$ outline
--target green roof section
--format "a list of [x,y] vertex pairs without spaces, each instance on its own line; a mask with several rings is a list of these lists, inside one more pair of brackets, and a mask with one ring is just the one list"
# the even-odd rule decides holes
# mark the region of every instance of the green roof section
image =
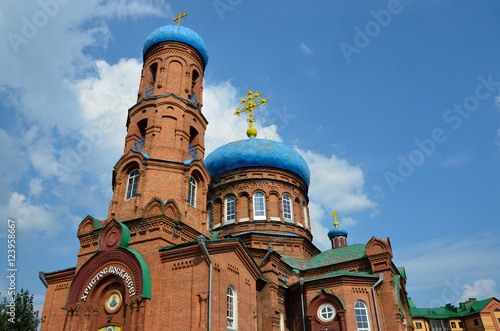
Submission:
[[[394,288],[398,303],[401,314],[401,319],[405,319],[404,312],[403,308],[402,307],[401,297],[399,289],[400,285],[401,275],[396,275],[394,278],[394,284],[395,282]],[[399,268],[398,269],[399,271]]]
[[493,300],[499,301],[495,297],[491,297],[486,299],[478,301],[474,298],[470,298],[469,300],[465,302],[459,303],[459,308],[449,304],[443,307],[433,308],[419,308],[415,307],[414,303],[409,298],[410,304],[410,312],[413,317],[421,317],[429,319],[447,319],[455,317],[462,317],[478,313],[482,310]]
[[406,275],[405,267],[403,266],[399,267],[397,269],[401,276],[405,279],[407,278]]
[[218,230],[220,231],[213,231],[212,233],[211,240],[215,240],[217,239],[219,234],[222,230]]
[[45,273],[45,275],[50,275],[59,273],[68,271],[73,270],[77,269],[75,268],[77,267],[69,267],[71,268],[67,268],[59,270],[48,272]]
[[144,298],[151,299],[151,279],[150,274],[149,267],[144,259],[140,253],[133,249],[127,247],[125,249],[132,253],[135,256],[139,263],[141,267],[143,279],[143,286],[142,293],[140,296]]
[[293,269],[296,269],[302,271],[321,267],[340,263],[360,259],[366,257],[366,246],[361,244],[356,244],[328,250],[321,253],[308,260],[297,259],[289,256],[282,256],[281,260],[287,264]]
[[372,273],[368,272],[359,272],[342,270],[338,270],[336,271],[332,271],[316,277],[312,277],[310,278],[304,279],[304,282],[307,282],[325,278],[331,278],[331,277],[347,275],[348,276],[367,277],[371,278],[378,279],[379,275],[373,275]]

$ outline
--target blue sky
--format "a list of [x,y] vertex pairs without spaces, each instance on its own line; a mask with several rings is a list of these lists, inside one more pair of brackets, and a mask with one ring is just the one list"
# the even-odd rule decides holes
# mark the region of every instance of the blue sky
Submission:
[[[230,0],[202,1],[92,1],[44,0],[30,3],[5,2],[0,5],[0,73],[0,136],[3,151],[0,166],[1,249],[6,251],[6,226],[8,216],[17,220],[17,287],[30,289],[40,310],[46,290],[38,278],[38,270],[51,271],[75,266],[78,252],[77,225],[87,214],[104,220],[111,197],[111,170],[123,151],[126,111],[134,104],[140,76],[142,44],[155,28],[170,23],[180,11],[189,13],[182,23],[201,34],[211,55],[205,74],[204,110],[209,123],[206,144],[208,150],[244,137],[245,121],[231,115],[248,89],[258,90],[270,101],[256,116],[260,138],[276,139],[298,149],[311,167],[310,208],[315,244],[322,250],[330,248],[326,233],[332,226],[331,211],[339,211],[341,225],[349,231],[348,243],[367,243],[372,236],[390,238],[396,265],[407,267],[407,290],[418,306],[438,306],[472,297],[500,296],[499,202],[500,120],[499,1],[290,1],[286,2]],[[5,294],[6,278],[0,277],[0,291]],[[1,275],[7,271],[5,255]]]

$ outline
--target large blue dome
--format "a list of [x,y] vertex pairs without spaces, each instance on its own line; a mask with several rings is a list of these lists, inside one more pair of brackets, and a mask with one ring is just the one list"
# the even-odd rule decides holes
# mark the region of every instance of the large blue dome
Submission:
[[308,165],[299,153],[285,144],[270,140],[252,138],[234,142],[221,146],[211,153],[205,158],[205,165],[211,176],[213,176],[222,172],[238,168],[254,166],[268,166],[288,170],[298,175],[309,185],[310,179],[310,173]]
[[143,58],[146,53],[148,49],[157,43],[165,41],[176,41],[184,43],[189,45],[193,47],[200,53],[204,60],[205,66],[208,62],[208,53],[205,42],[203,40],[197,33],[190,29],[184,26],[178,25],[165,25],[153,31],[148,37],[143,47]]

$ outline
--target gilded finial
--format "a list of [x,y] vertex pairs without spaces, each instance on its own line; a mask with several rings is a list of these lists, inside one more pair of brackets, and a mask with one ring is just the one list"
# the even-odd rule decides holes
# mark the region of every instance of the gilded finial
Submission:
[[339,224],[336,217],[337,217],[338,214],[339,213],[334,210],[332,214],[332,216],[334,219],[334,226],[337,226],[335,227],[339,226]]
[[238,108],[234,114],[238,116],[243,112],[247,112],[249,115],[249,117],[246,121],[250,123],[249,129],[247,131],[247,135],[250,139],[250,137],[256,137],[257,132],[252,123],[257,121],[253,117],[253,112],[256,107],[260,105],[265,105],[268,99],[262,97],[261,101],[257,102],[258,99],[261,95],[261,93],[253,91],[254,90],[249,90],[249,91],[240,103],[246,106],[242,109]]
[[178,25],[181,25],[181,18],[186,16],[187,14],[188,13],[184,13],[180,12],[178,17],[172,20],[174,21],[174,22],[178,20]]

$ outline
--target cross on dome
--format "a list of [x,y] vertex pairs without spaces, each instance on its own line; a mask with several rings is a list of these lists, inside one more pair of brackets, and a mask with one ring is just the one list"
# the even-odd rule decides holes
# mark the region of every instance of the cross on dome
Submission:
[[178,17],[172,20],[174,21],[174,22],[178,20],[178,25],[181,25],[181,18],[187,16],[187,13],[184,13],[180,12]]
[[257,131],[253,126],[253,122],[257,122],[253,117],[253,112],[256,107],[260,105],[265,105],[268,100],[269,99],[263,98],[258,102],[256,102],[261,95],[261,93],[251,90],[249,91],[240,103],[246,106],[242,109],[237,108],[237,109],[234,115],[240,116],[241,112],[245,112],[249,114],[249,118],[246,121],[250,123],[250,127],[247,131],[247,135],[250,139],[250,137],[256,137]]
[[337,226],[335,227],[339,226],[339,224],[336,217],[338,216],[338,212],[334,210],[331,216],[334,218],[334,226]]

